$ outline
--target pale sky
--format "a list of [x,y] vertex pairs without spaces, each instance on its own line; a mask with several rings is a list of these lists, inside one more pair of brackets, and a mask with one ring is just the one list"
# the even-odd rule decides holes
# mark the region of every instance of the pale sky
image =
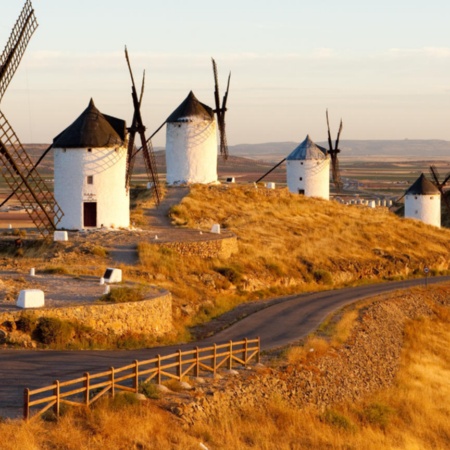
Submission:
[[[91,97],[102,112],[131,121],[132,113],[129,76],[123,52],[124,46],[128,46],[136,80],[146,71],[146,84],[142,112],[150,135],[192,90],[202,103],[213,106],[213,80],[210,57],[214,57],[218,65],[222,95],[229,69],[232,73],[227,116],[227,135],[229,144],[287,141],[301,142],[308,132],[314,141],[326,140],[325,109],[329,109],[333,137],[337,130],[340,117],[344,120],[343,139],[450,139],[450,0],[311,0],[228,0],[218,1],[194,0],[34,0],[33,4],[39,25],[0,107],[23,142],[49,143],[85,109]],[[0,29],[0,46],[2,50],[25,0],[1,0]],[[165,128],[154,140],[154,145],[165,145]]]

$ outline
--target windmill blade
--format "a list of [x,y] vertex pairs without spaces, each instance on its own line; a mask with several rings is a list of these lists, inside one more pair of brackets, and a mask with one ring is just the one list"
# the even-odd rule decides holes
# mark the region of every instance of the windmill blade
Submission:
[[228,148],[226,136],[225,125],[225,118],[223,113],[218,123],[219,127],[220,139],[220,153],[226,161],[228,158]]
[[219,88],[218,81],[217,66],[215,60],[212,58],[213,71],[215,88],[214,92],[215,106],[216,107],[215,111],[218,117],[219,118],[221,114],[220,102],[219,97]]
[[439,174],[437,168],[433,165],[431,165],[429,169],[432,177],[436,186],[440,189],[441,184],[439,180]]
[[329,123],[328,108],[326,111],[326,117],[328,133],[328,138],[329,150],[332,151],[333,149],[331,137],[330,127]]
[[443,188],[444,187],[450,179],[450,173],[448,174],[447,175],[442,183]]
[[150,139],[146,139],[145,134],[146,128],[143,123],[140,108],[145,83],[144,78],[142,82],[140,99],[138,99],[129,57],[127,49],[125,46],[125,55],[132,82],[132,98],[134,110],[132,124],[129,130],[129,142],[127,160],[126,187],[128,187],[130,182],[135,159],[137,153],[134,149],[135,138],[137,133],[140,137],[142,153],[143,153],[145,165],[148,177],[152,182],[152,189],[155,196],[156,204],[159,205],[161,198],[159,179],[156,166],[156,161]]
[[30,0],[27,0],[18,19],[15,24],[4,50],[0,58],[0,101],[3,96],[19,65],[31,37],[38,26]]
[[226,90],[222,101],[222,105],[221,109],[223,114],[225,114],[226,110],[226,105],[228,97],[229,90],[231,77],[231,70],[230,72],[228,78]]
[[335,150],[337,153],[340,152],[339,147],[338,148],[339,144],[340,136],[343,128],[343,124],[342,119],[341,119],[336,141],[335,144]]
[[337,191],[340,192],[342,188],[342,180],[341,182],[339,163],[336,152],[335,154],[334,152],[331,157],[331,162],[332,174],[333,182]]
[[[49,152],[53,147],[52,143],[42,154],[37,161],[30,170],[26,176],[27,179],[30,175],[31,175],[34,170],[35,172],[37,168],[44,158]],[[22,186],[19,186],[10,193],[8,197],[7,196],[0,205],[0,208],[4,206],[16,193]]]

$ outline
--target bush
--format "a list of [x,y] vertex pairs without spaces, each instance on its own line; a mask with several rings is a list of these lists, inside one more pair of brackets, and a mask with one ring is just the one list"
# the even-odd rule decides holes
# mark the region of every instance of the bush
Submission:
[[384,428],[388,425],[390,417],[393,413],[393,411],[390,407],[380,403],[373,403],[364,408],[364,409],[360,415],[362,420],[373,425],[377,425]]
[[241,281],[242,279],[242,272],[239,267],[235,266],[221,266],[223,267],[218,267],[214,268],[215,271],[223,276],[228,279],[231,283],[235,284]]
[[120,287],[116,287],[111,289],[109,293],[104,295],[98,300],[102,302],[113,303],[121,303],[142,301],[145,297],[143,288]]
[[331,273],[327,271],[322,269],[318,269],[313,272],[313,276],[316,282],[319,283],[326,285],[330,285],[333,283],[333,279]]
[[152,399],[158,399],[160,398],[160,394],[157,389],[155,384],[151,382],[141,382],[139,385],[139,393],[140,393],[144,394],[147,398]]
[[48,267],[44,268],[42,272],[46,274],[54,274],[65,275],[69,273],[69,272],[66,267],[62,266],[55,266],[53,267]]
[[351,421],[351,420],[342,414],[336,411],[332,410],[327,410],[322,417],[322,421],[338,428],[346,430],[352,430],[356,427]]
[[25,333],[32,333],[36,327],[38,320],[35,316],[26,314],[23,314],[16,322],[16,328],[20,331],[21,331]]
[[70,322],[61,320],[56,318],[44,317],[39,320],[33,334],[33,338],[39,342],[48,345],[65,346],[72,339],[74,332],[74,326]]

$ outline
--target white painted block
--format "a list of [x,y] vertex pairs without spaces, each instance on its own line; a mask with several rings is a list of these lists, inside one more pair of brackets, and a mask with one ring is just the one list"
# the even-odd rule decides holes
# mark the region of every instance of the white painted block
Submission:
[[275,183],[273,182],[269,182],[267,183],[266,184],[266,188],[269,189],[275,189]]
[[54,241],[68,241],[68,232],[66,231],[55,231],[54,234]]
[[221,232],[220,228],[220,224],[213,224],[212,228],[211,229],[211,233],[220,234]]
[[44,296],[44,291],[37,289],[29,289],[25,290],[21,290],[18,299],[15,305],[21,308],[32,308],[43,307],[45,303]]
[[122,271],[121,269],[113,268],[107,268],[104,275],[103,276],[105,282],[108,283],[118,283],[122,282]]
[[30,276],[34,277],[35,275],[35,268],[31,268],[30,271]]
[[235,183],[235,177],[227,177],[226,180],[227,183]]

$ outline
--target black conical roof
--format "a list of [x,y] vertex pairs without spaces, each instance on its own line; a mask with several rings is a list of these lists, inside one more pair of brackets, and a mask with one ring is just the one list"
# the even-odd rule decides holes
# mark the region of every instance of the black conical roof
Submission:
[[434,195],[441,194],[439,190],[432,182],[427,179],[423,173],[422,173],[418,179],[412,184],[406,192],[406,195]]
[[189,94],[186,98],[172,113],[167,119],[167,122],[182,122],[191,121],[195,117],[199,118],[203,120],[211,120],[214,118],[214,114],[213,109],[206,105],[200,102],[195,96],[191,90]]
[[62,148],[68,148],[111,147],[123,145],[126,138],[126,126],[125,121],[117,118],[102,114],[95,106],[91,98],[89,105],[77,119],[73,123],[57,136],[53,139],[53,147]]

